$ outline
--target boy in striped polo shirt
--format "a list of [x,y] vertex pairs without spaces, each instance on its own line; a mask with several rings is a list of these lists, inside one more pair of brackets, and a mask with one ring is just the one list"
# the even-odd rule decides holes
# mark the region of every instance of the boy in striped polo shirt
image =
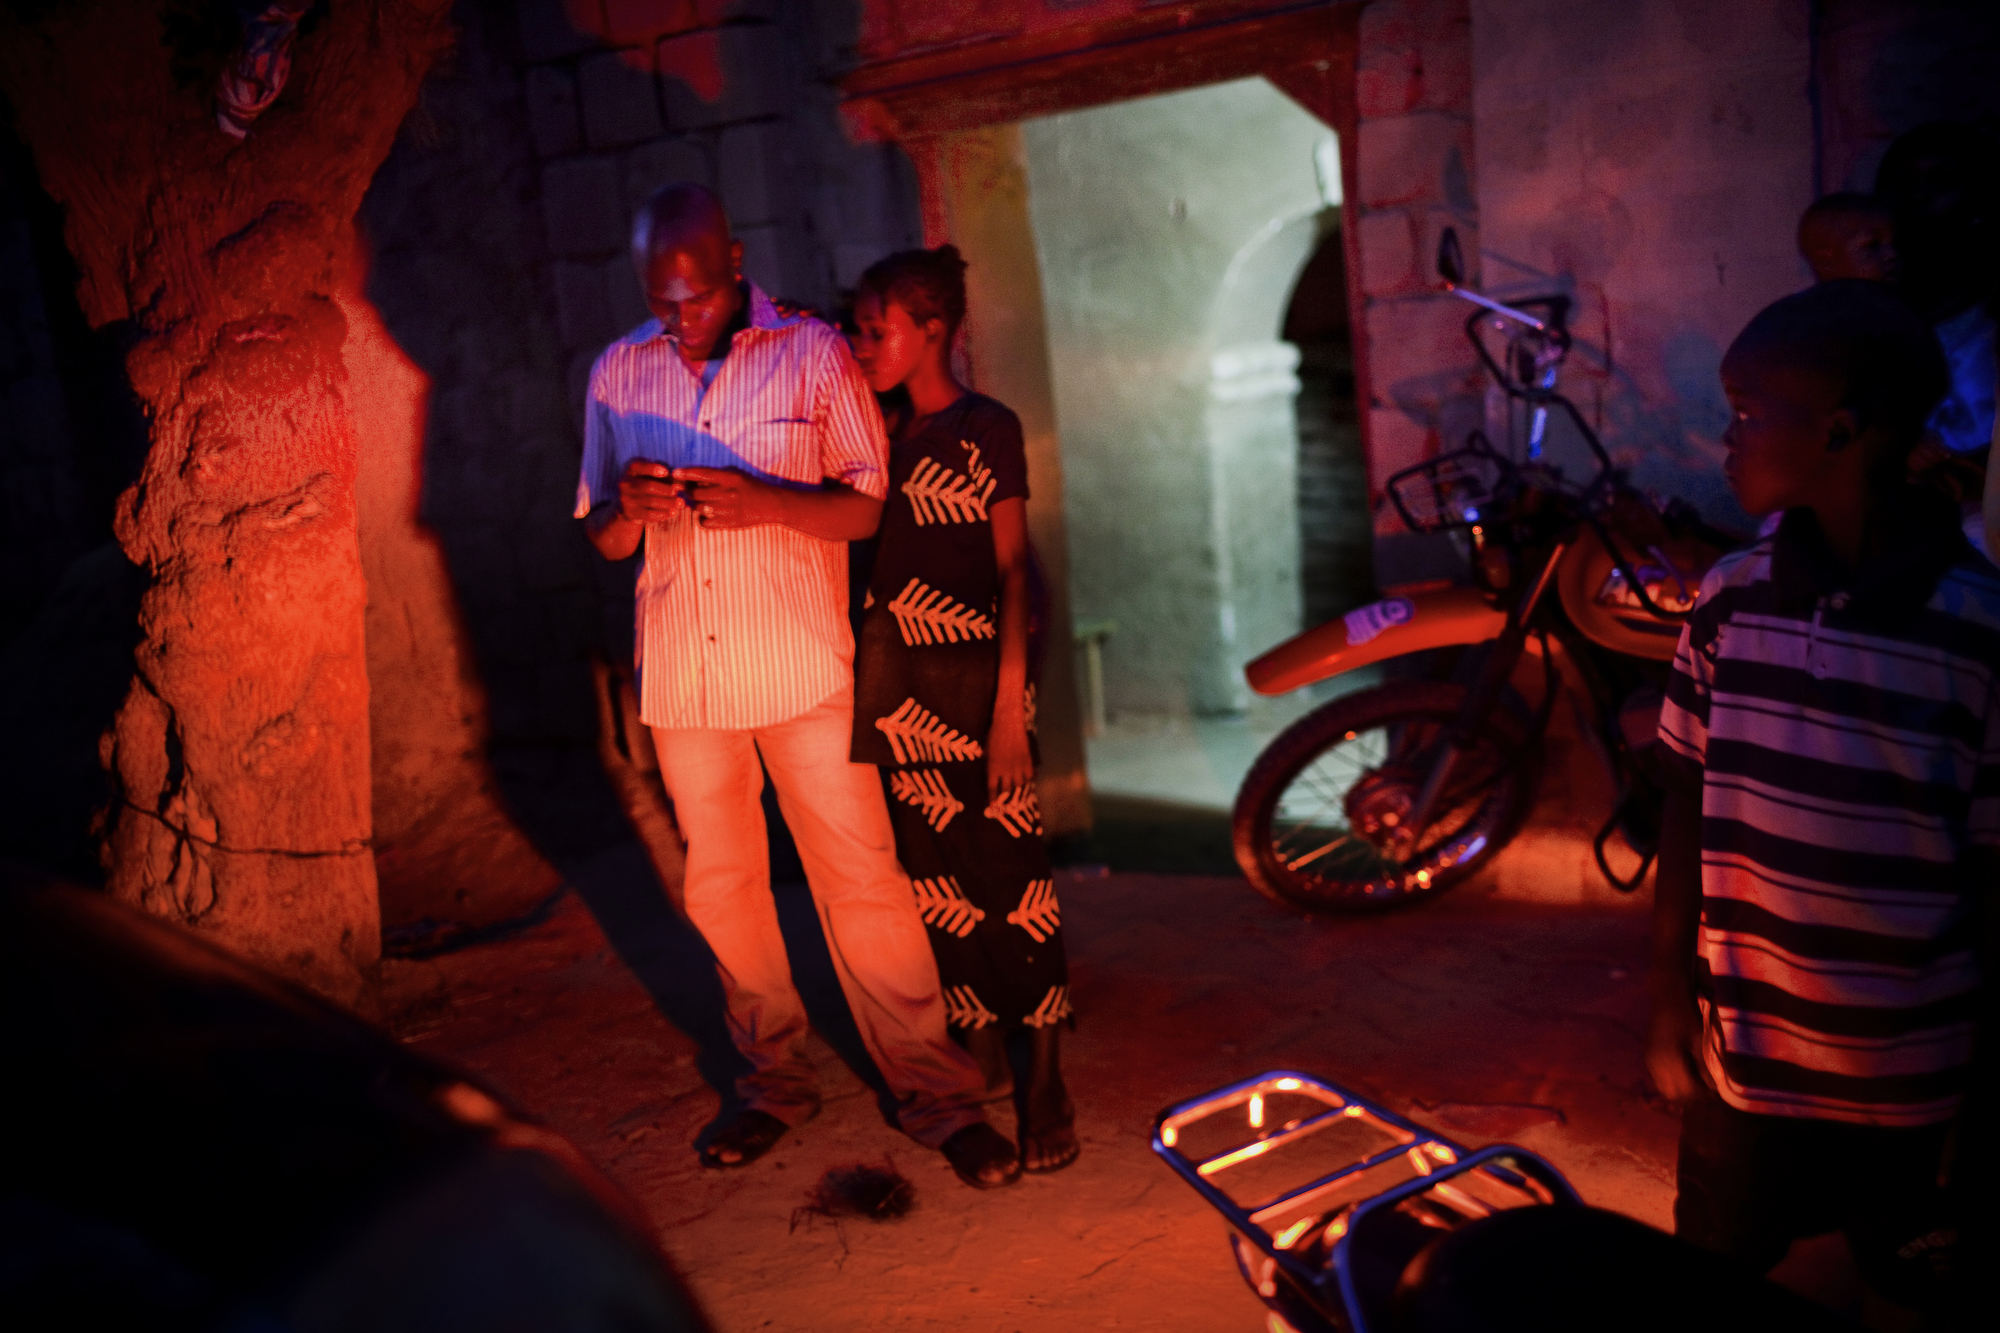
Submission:
[[1678,1235],[1768,1272],[1797,1238],[1843,1230],[1876,1306],[1929,1307],[1953,1236],[1938,1183],[1948,1134],[1968,1085],[2000,845],[2000,573],[1970,549],[1948,500],[1907,485],[1906,458],[1949,380],[1940,350],[1923,321],[1882,284],[1835,280],[1772,304],[1752,320],[1726,355],[1720,373],[1732,409],[1726,475],[1749,514],[1784,513],[1776,532],[1712,569],[1678,649],[1660,729],[1679,779],[1670,795],[1656,889],[1648,1068],[1658,1088],[1684,1108],[1675,1214]]

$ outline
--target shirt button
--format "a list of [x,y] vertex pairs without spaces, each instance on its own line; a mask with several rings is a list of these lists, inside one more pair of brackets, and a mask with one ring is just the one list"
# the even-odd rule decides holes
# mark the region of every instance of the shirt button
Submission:
[[1816,679],[1825,679],[1828,673],[1828,668],[1823,664],[1815,664],[1812,669],[1812,673]]
[[712,643],[716,641],[714,635],[708,635],[708,641]]

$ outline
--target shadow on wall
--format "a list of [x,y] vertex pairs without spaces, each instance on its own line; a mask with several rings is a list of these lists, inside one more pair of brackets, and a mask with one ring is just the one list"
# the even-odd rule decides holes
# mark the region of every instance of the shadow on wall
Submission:
[[135,478],[148,446],[148,428],[125,378],[123,326],[91,330],[75,297],[77,270],[63,243],[61,208],[40,189],[27,149],[10,134],[0,133],[0,571],[0,815],[0,853],[80,883],[103,882],[91,823],[111,793],[98,756],[98,743],[129,691],[146,574],[128,561],[111,535],[116,498]]
[[[571,517],[580,455],[581,387],[572,398],[559,286],[566,268],[551,257],[542,227],[549,181],[536,170],[521,78],[486,6],[462,4],[455,64],[434,74],[363,204],[359,220],[372,253],[364,292],[350,308],[352,399],[364,439],[362,546],[367,569],[376,823],[384,924],[422,946],[443,926],[500,923],[531,913],[558,879],[575,889],[665,1018],[699,1044],[701,1070],[732,1111],[732,1082],[743,1068],[727,1033],[719,984],[705,943],[675,912],[602,766],[594,661],[630,659],[635,561],[603,562]],[[878,1079],[848,1016],[798,861],[768,798],[779,914],[795,976],[816,1026],[865,1079]]]
[[[564,393],[565,373],[545,273],[533,168],[516,82],[494,57],[483,9],[461,5],[462,36],[453,68],[433,76],[363,204],[359,221],[373,253],[364,302],[378,312],[386,346],[368,369],[386,393],[354,393],[357,412],[376,412],[364,483],[363,548],[368,563],[378,851],[386,928],[438,917],[478,925],[529,910],[568,867],[632,836],[598,761],[591,659],[613,644],[603,609],[629,597],[629,571],[604,570],[570,516],[579,444]],[[492,782],[533,851],[479,799],[479,783]]]
[[[1750,531],[1755,525],[1743,515],[1723,476],[1720,437],[1730,417],[1718,376],[1724,346],[1709,332],[1662,308],[1647,308],[1641,321],[1619,325],[1614,314],[1629,314],[1607,296],[1606,283],[1541,270],[1517,254],[1483,250],[1480,259],[1494,295],[1508,301],[1555,293],[1571,298],[1572,353],[1563,370],[1562,388],[1599,434],[1616,465],[1627,469],[1638,487],[1687,499],[1711,522],[1727,530]],[[1507,420],[1504,396],[1486,383],[1484,419],[1477,424],[1501,445],[1521,433],[1522,422]],[[1595,465],[1583,457],[1581,442],[1570,440],[1575,457],[1565,461],[1571,476],[1587,476]],[[1658,387],[1649,392],[1634,368],[1652,366]],[[1560,451],[1566,431],[1557,430],[1553,446]],[[1461,438],[1446,440],[1446,448],[1463,444]]]

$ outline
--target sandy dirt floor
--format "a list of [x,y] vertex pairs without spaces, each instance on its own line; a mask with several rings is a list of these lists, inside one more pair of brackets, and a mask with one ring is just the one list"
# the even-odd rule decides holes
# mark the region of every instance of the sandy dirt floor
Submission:
[[[1236,1276],[1219,1219],[1148,1151],[1151,1119],[1164,1105],[1261,1070],[1290,1066],[1346,1083],[1471,1145],[1507,1138],[1546,1154],[1590,1200],[1664,1226],[1671,1206],[1674,1117],[1646,1094],[1640,1062],[1646,918],[1643,899],[1611,908],[1563,908],[1495,899],[1474,884],[1408,913],[1352,921],[1308,920],[1259,898],[1241,879],[1065,872],[1058,882],[1081,1026],[1063,1040],[1085,1153],[1070,1170],[986,1194],[961,1186],[942,1159],[889,1129],[867,1080],[876,1079],[844,1014],[803,885],[777,890],[795,968],[824,1037],[813,1042],[827,1107],[763,1161],[739,1172],[702,1170],[693,1147],[726,1108],[718,1093],[737,1068],[721,1022],[719,992],[702,944],[667,909],[634,846],[608,851],[571,875],[576,887],[539,926],[503,940],[385,969],[392,1027],[410,1044],[469,1069],[574,1141],[642,1204],[719,1330],[1259,1330],[1263,1311]],[[792,1220],[825,1169],[887,1157],[916,1183],[916,1208],[896,1222]],[[997,1106],[994,1119],[1011,1135],[1012,1110]]]

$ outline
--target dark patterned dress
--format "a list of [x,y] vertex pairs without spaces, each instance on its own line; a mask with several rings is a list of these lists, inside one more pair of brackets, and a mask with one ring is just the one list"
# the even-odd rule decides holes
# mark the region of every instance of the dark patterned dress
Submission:
[[[997,501],[1028,495],[1022,433],[1016,414],[989,398],[969,392],[891,447],[890,487],[857,650],[853,760],[878,764],[883,770],[900,859],[912,878],[939,964],[950,1023],[960,1027],[1052,1025],[1070,1014],[1065,957],[1050,865],[1033,787],[999,804],[988,803],[986,753],[999,672],[999,578],[989,511]],[[1032,744],[1035,693],[1031,676],[1027,704]]]

